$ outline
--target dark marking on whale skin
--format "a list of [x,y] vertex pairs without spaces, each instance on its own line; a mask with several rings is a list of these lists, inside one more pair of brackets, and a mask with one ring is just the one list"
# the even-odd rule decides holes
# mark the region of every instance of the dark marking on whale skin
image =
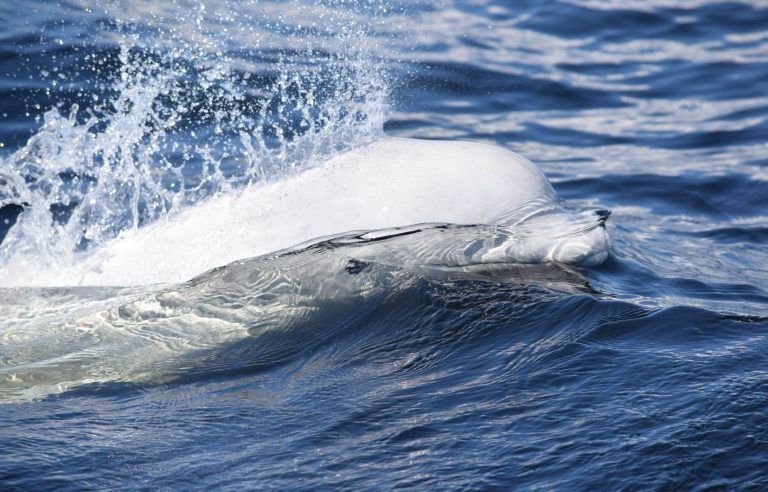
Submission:
[[611,215],[611,211],[606,209],[599,209],[594,211],[598,218],[598,222],[601,227],[605,228],[605,223],[610,216]]
[[366,268],[369,266],[369,263],[360,260],[354,259],[350,259],[345,269],[346,272],[352,275],[355,275],[362,272]]

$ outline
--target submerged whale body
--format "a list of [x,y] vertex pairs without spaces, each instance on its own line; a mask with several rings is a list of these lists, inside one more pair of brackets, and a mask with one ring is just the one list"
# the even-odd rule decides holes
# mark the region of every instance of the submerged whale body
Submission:
[[0,289],[0,318],[7,322],[2,332],[5,341],[13,346],[6,357],[0,357],[0,404],[38,399],[71,390],[94,391],[124,387],[145,387],[193,381],[227,374],[270,370],[298,360],[303,367],[304,355],[321,351],[331,340],[333,345],[358,331],[349,327],[365,325],[367,334],[382,328],[369,320],[389,316],[410,318],[416,308],[433,314],[430,299],[467,281],[482,280],[481,284],[503,298],[524,307],[539,301],[540,293],[554,290],[595,294],[580,270],[557,264],[515,265],[480,265],[480,272],[471,267],[434,270],[420,265],[382,254],[386,251],[406,251],[431,242],[430,235],[448,235],[442,245],[476,231],[474,227],[437,227],[343,235],[304,247],[238,261],[208,271],[182,284],[166,286],[31,288]]
[[425,224],[445,224],[487,227],[481,234],[465,234],[460,238],[440,235],[397,254],[422,258],[426,262],[454,262],[457,266],[481,263],[530,263],[557,262],[579,265],[596,265],[606,259],[610,245],[604,226],[605,212],[575,212],[562,207],[554,190],[538,167],[519,155],[498,147],[470,142],[385,138],[337,156],[323,164],[277,181],[254,185],[237,195],[218,197],[169,219],[127,232],[94,252],[79,266],[77,274],[58,279],[58,284],[74,282],[81,285],[134,285],[183,281],[209,269],[235,261],[285,249],[304,242],[355,231],[371,231]]

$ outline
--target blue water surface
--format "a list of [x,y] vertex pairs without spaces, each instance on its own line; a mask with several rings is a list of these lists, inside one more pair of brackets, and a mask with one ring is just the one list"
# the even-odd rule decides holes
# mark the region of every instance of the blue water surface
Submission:
[[[167,378],[86,380],[60,391],[0,401],[0,488],[6,490],[125,489],[358,489],[759,490],[768,488],[768,5],[760,1],[666,0],[616,2],[591,0],[523,1],[470,0],[401,2],[208,2],[204,10],[197,3],[40,1],[19,0],[0,4],[0,155],[8,159],[39,132],[51,107],[67,115],[76,103],[78,121],[109,113],[126,54],[146,53],[151,39],[158,51],[184,48],[174,63],[191,53],[180,37],[238,63],[226,80],[245,95],[216,107],[248,117],[271,108],[263,92],[279,80],[278,65],[331,67],[335,48],[326,43],[340,24],[308,12],[310,7],[349,14],[364,32],[363,67],[378,70],[388,99],[384,131],[395,136],[481,141],[513,149],[540,165],[560,195],[575,205],[613,210],[607,225],[615,251],[605,264],[594,269],[522,274],[514,269],[468,275],[431,275],[384,266],[351,265],[339,274],[369,277],[382,293],[320,304],[316,313],[268,331],[250,325],[249,337],[188,353]],[[216,118],[193,105],[195,98],[216,102],[191,60],[185,88],[156,98],[186,98],[174,133],[155,152],[183,165],[188,203],[218,190],[201,186],[204,161],[174,153],[170,140],[210,146],[227,163],[224,143],[238,134],[231,128],[215,131]],[[8,169],[0,169],[0,237],[4,237],[30,203],[12,203]],[[9,334],[14,322],[0,320],[0,378],[12,381],[21,342]],[[274,124],[263,128],[267,143],[302,134],[302,124],[274,109]],[[321,74],[315,80],[319,106],[346,81]],[[348,114],[368,111],[365,91],[346,100]],[[53,206],[54,219],[65,224],[76,202]],[[244,281],[231,288],[246,300],[256,287]],[[218,46],[208,45],[197,29],[220,34]],[[24,297],[24,290],[4,290],[6,305]],[[239,9],[259,15],[221,20]],[[262,11],[283,24],[258,24]],[[191,17],[173,35],[152,38]],[[45,326],[71,323],[53,314]],[[314,39],[320,47],[311,56],[305,50]]]

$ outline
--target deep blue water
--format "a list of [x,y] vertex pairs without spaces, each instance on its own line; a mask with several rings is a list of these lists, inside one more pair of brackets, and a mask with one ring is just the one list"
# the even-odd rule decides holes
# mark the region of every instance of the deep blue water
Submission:
[[[605,265],[590,269],[553,268],[430,274],[395,265],[344,262],[332,246],[276,260],[254,259],[174,289],[190,313],[209,316],[211,332],[225,306],[256,306],[263,295],[288,286],[303,294],[280,310],[243,321],[248,336],[169,349],[168,357],[147,362],[151,378],[125,377],[145,368],[127,345],[108,346],[108,332],[78,346],[67,333],[90,314],[115,309],[126,331],[156,322],[131,313],[132,300],[148,290],[94,289],[0,289],[0,489],[291,489],[344,488],[628,490],[645,489],[719,490],[768,488],[768,8],[763,2],[675,1],[553,1],[283,2],[218,2],[173,6],[160,2],[18,2],[0,6],[0,238],[26,210],[50,210],[52,224],[65,224],[84,201],[77,184],[95,180],[92,167],[77,164],[89,151],[116,169],[130,158],[136,169],[178,169],[156,180],[189,207],[222,189],[224,179],[240,187],[249,182],[235,143],[239,131],[262,132],[273,178],[295,157],[280,150],[280,142],[308,140],[316,149],[340,148],[366,137],[381,111],[388,135],[481,141],[511,148],[540,165],[562,197],[575,205],[613,210],[607,225],[615,250]],[[338,299],[301,263],[308,256],[350,286],[350,298]],[[77,236],[77,249],[114,235],[132,220],[117,214],[93,216],[104,236]],[[114,155],[85,137],[115,126],[111,141],[127,140],[137,124],[150,129]],[[165,194],[140,203],[135,219],[142,225],[166,213]],[[301,102],[281,107],[273,93],[282,75],[298,75],[314,98],[291,85],[280,93]],[[50,176],[60,176],[63,188],[23,198],[15,192],[13,177],[44,190]],[[45,123],[68,117],[75,129],[33,145]],[[345,25],[361,31],[361,53],[332,42]],[[267,290],[253,272],[286,272],[288,280]],[[136,173],[116,176],[111,197],[118,211],[128,207],[120,183]],[[312,120],[333,130],[314,138],[299,120],[302,107]],[[68,347],[56,358],[34,360],[34,345]],[[75,377],[57,375],[79,372],[92,352],[99,366]],[[22,392],[13,385],[25,370],[34,376]],[[121,76],[138,95],[120,99]],[[284,312],[299,312],[309,301],[315,308],[285,321]],[[135,107],[148,100],[151,124]],[[363,74],[335,66],[352,60]],[[155,84],[167,72],[175,75],[170,85]],[[88,131],[76,132],[91,116],[95,121]],[[262,112],[265,124],[250,123]],[[54,391],[58,382],[78,381]],[[51,202],[28,203],[43,195]]]

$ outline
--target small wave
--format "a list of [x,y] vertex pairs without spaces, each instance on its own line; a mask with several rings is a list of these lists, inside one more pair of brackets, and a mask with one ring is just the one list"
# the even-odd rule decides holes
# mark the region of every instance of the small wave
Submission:
[[[141,295],[153,287],[102,290],[89,288],[16,290],[17,301],[4,307],[3,317],[17,327],[4,330],[5,342],[18,348],[15,356],[2,362],[4,395],[30,394],[107,381],[159,384],[181,378],[186,380],[218,374],[270,370],[307,354],[335,338],[347,325],[366,322],[394,298],[405,299],[432,288],[432,283],[451,285],[456,281],[482,281],[505,285],[520,292],[593,292],[580,271],[560,265],[527,265],[474,262],[459,246],[480,240],[493,243],[484,227],[434,226],[346,235],[275,254],[237,262],[212,270],[180,285]],[[116,305],[115,301],[133,296],[133,300]]]

